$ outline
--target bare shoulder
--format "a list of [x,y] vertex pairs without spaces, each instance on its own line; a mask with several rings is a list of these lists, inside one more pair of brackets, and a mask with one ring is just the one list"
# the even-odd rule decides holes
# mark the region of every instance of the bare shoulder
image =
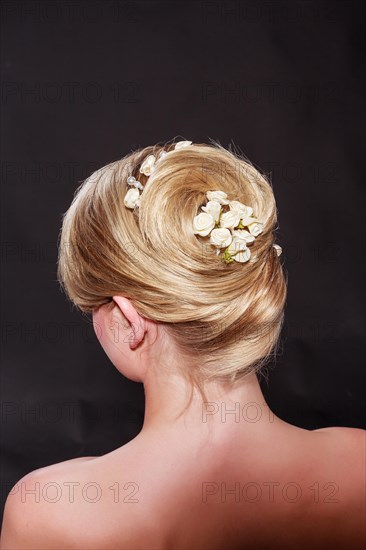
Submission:
[[[73,465],[82,459],[73,459],[50,466],[39,468],[25,475],[13,486],[8,495],[5,504],[1,535],[1,549],[5,550],[15,548],[19,549],[56,548],[60,541],[58,534],[58,522],[54,505],[58,500],[60,487],[64,478],[73,471]],[[49,523],[51,529],[46,529],[47,519],[53,519]],[[60,511],[60,504],[56,507]]]
[[[116,500],[116,492],[108,488],[109,480],[104,479],[98,472],[98,457],[85,457],[62,462],[32,471],[18,481],[8,495],[5,505],[0,545],[2,550],[19,549],[58,549],[62,547],[72,547],[93,549],[102,547],[106,543],[105,530],[111,519],[109,512],[113,508],[113,504]],[[126,531],[125,538],[128,543],[130,516],[126,513]],[[124,514],[120,515],[119,533],[123,533]],[[100,526],[104,526],[103,531]]]
[[336,436],[348,438],[353,438],[356,442],[357,438],[365,443],[366,437],[366,430],[360,428],[340,427],[326,427],[328,428],[323,428],[315,430],[314,429],[314,433],[328,433],[333,434]]
[[[350,541],[354,539],[354,547],[350,543],[349,548],[358,548],[360,541],[365,545],[366,520],[366,431],[358,428],[332,427],[314,431],[314,435],[319,438],[322,457],[321,466],[322,487],[324,495],[327,495],[324,502],[332,505],[324,507],[329,515],[333,504],[334,511],[341,511],[342,520],[340,529],[344,529],[348,534]],[[331,498],[328,497],[331,492]]]
[[347,453],[355,462],[365,458],[366,446],[366,430],[357,428],[339,427],[329,427],[316,430],[312,433],[324,436],[324,442],[339,452],[343,453],[346,457]]
[[328,468],[348,478],[350,482],[354,481],[356,484],[365,479],[366,440],[366,430],[356,428],[336,427],[330,427],[317,430],[313,432],[320,441],[325,453],[328,458]]

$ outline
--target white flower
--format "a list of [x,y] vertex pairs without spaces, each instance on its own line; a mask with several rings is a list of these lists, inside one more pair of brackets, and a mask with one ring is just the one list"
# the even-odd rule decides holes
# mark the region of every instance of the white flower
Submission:
[[247,243],[250,243],[254,241],[256,237],[249,232],[245,230],[241,229],[237,229],[232,232],[232,235],[238,238],[243,240]]
[[249,249],[246,245],[245,240],[238,237],[234,236],[233,240],[228,249],[228,253],[232,256],[235,261],[243,263],[249,260],[251,254]]
[[175,144],[174,150],[178,150],[188,146],[192,145],[192,141],[180,141]]
[[233,258],[236,262],[244,263],[248,261],[250,261],[249,260],[251,256],[251,252],[249,248],[246,248],[246,249],[237,253]]
[[221,209],[221,206],[219,202],[215,200],[212,200],[207,202],[206,206],[202,206],[202,210],[210,214],[214,219],[216,222],[219,218]]
[[154,155],[149,155],[144,161],[141,166],[139,171],[144,174],[148,176],[150,176],[152,172],[154,167],[155,161],[156,160]]
[[280,245],[276,244],[274,244],[273,246],[275,249],[278,257],[279,256],[280,256],[282,252],[282,247]]
[[236,252],[243,251],[247,248],[245,240],[239,238],[235,236],[234,236],[230,245],[229,246],[228,250],[229,254],[235,254]]
[[163,151],[159,151],[161,152],[159,153],[157,161],[158,161],[165,157],[168,153],[167,151],[161,150]]
[[215,225],[215,221],[213,217],[208,213],[202,212],[194,217],[193,224],[194,233],[204,237],[208,235]]
[[220,221],[220,226],[224,228],[227,228],[232,229],[238,225],[240,221],[241,213],[237,211],[233,210],[231,210],[221,215]]
[[238,201],[230,201],[229,206],[231,210],[237,211],[241,213],[245,218],[251,217],[253,213],[253,208],[245,205],[242,203]]
[[257,218],[255,217],[241,217],[241,222],[243,226],[248,227],[249,227],[249,225],[257,222]]
[[223,228],[215,228],[217,229],[213,229],[210,235],[210,243],[220,248],[226,247],[230,245],[232,241],[232,237],[231,233],[229,229]]
[[263,231],[263,224],[258,222],[253,222],[255,223],[246,224],[250,232],[250,233],[256,237]]
[[208,191],[206,194],[209,201],[214,200],[224,205],[225,204],[229,204],[229,202],[231,201],[227,200],[227,195],[225,192],[221,191]]
[[127,192],[124,199],[124,205],[128,208],[129,208],[133,209],[135,206],[139,206],[139,201],[140,195],[139,190],[135,188],[130,188]]

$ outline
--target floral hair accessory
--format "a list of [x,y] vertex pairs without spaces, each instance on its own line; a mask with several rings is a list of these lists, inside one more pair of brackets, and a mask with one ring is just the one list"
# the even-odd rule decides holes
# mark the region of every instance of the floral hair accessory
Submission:
[[140,173],[150,176],[154,168],[155,160],[156,160],[154,155],[149,155],[142,164],[139,169]]
[[[194,234],[204,237],[210,236],[209,243],[217,248],[217,254],[223,253],[223,258],[226,263],[230,263],[234,261],[242,263],[249,261],[251,254],[250,248],[256,237],[263,232],[263,224],[253,214],[253,208],[235,200],[228,200],[226,192],[216,190],[206,192],[208,201],[201,208],[201,212],[193,218],[193,230]],[[148,155],[139,168],[139,172],[148,177],[152,174],[157,163],[165,156],[179,150],[192,145],[192,141],[185,141],[176,142],[173,149],[169,151],[162,150],[158,155]],[[127,185],[131,186],[124,198],[124,205],[131,210],[140,205],[140,192],[144,190],[144,185],[130,174],[127,179]],[[278,244],[273,245],[278,256],[282,254],[282,249]]]
[[[161,151],[157,156],[153,155],[148,155],[139,168],[139,172],[149,177],[151,175],[155,168],[156,163],[168,154],[186,147],[192,145],[192,141],[180,141],[175,144],[174,148],[170,151]],[[142,193],[144,186],[132,175],[127,178],[127,184],[133,186],[132,188],[128,190],[125,196],[124,200],[124,204],[127,208],[134,209],[135,207],[140,205],[140,196],[139,189]]]
[[273,246],[275,249],[278,256],[280,256],[282,252],[282,247],[280,245],[276,244],[273,245]]
[[[222,191],[208,191],[206,194],[208,201],[205,206],[201,207],[202,212],[195,216],[193,222],[193,233],[203,237],[210,236],[209,243],[218,249],[217,254],[223,253],[223,258],[226,263],[230,263],[234,261],[242,263],[249,261],[251,254],[249,246],[254,242],[256,237],[263,231],[263,224],[254,216],[252,207],[245,205],[237,200],[229,201],[226,193]],[[282,251],[279,245],[274,246],[279,257]]]

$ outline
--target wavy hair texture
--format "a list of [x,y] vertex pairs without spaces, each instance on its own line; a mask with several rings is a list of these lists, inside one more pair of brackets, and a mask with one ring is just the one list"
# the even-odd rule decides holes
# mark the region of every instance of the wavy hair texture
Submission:
[[[172,338],[182,359],[182,371],[200,389],[204,381],[216,379],[231,382],[252,372],[262,372],[269,359],[276,356],[283,320],[287,289],[286,278],[279,258],[274,247],[277,218],[276,204],[271,184],[258,170],[238,153],[224,148],[212,139],[210,144],[198,143],[178,150],[160,159],[149,178],[139,173],[139,166],[148,155],[173,150],[174,143],[145,147],[97,170],[77,188],[71,206],[64,215],[59,245],[58,278],[68,297],[84,313],[109,302],[117,294],[127,297],[142,316],[159,322]],[[208,240],[194,234],[192,226],[194,217],[205,202],[208,190],[221,190],[227,192],[229,200],[236,200],[253,207],[254,213],[263,224],[263,230],[251,247],[251,260],[246,263],[225,263]],[[140,207],[133,210],[126,208],[123,201],[128,188],[126,182],[128,175],[134,175],[145,187],[141,197]]]

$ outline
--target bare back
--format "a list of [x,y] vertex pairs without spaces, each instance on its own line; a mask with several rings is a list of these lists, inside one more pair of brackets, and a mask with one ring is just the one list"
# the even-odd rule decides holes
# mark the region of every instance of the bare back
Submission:
[[[231,446],[199,447],[175,441],[137,438],[118,450],[101,457],[89,457],[64,462],[33,472],[22,480],[30,487],[39,482],[41,501],[34,508],[53,525],[44,547],[52,548],[52,539],[70,548],[129,548],[169,550],[207,549],[321,548],[365,548],[365,431],[338,427],[310,432],[288,425],[285,429],[269,441],[257,436],[248,444],[239,440]],[[56,498],[57,486],[61,488],[62,495],[58,501],[50,502]]]

